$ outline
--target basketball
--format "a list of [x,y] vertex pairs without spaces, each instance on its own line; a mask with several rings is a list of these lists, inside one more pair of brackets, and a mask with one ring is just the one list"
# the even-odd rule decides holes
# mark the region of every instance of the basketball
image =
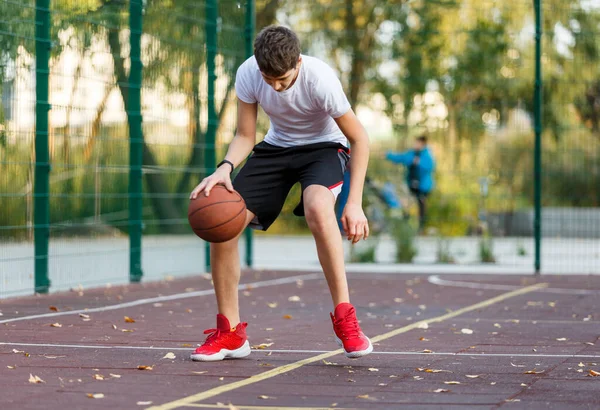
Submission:
[[238,192],[231,192],[221,185],[215,185],[211,191],[209,197],[205,196],[203,192],[199,194],[196,199],[191,199],[188,208],[188,221],[195,234],[202,239],[209,242],[216,243],[225,242],[234,238],[245,228],[246,208],[245,202]]

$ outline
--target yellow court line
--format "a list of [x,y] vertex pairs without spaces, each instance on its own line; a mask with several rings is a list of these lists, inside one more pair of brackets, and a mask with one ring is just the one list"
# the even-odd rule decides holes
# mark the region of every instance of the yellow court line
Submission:
[[198,404],[194,403],[192,404],[186,404],[186,407],[202,408],[215,409],[223,409],[227,410],[231,409],[244,410],[271,410],[269,409],[278,410],[354,410],[350,408],[324,407],[292,407],[270,406],[257,406],[239,405],[209,404]]
[[[157,406],[152,406],[147,410],[170,410],[189,405],[215,396],[283,374],[299,368],[305,365],[323,360],[336,355],[343,353],[343,349],[338,349],[333,351],[325,353],[282,366],[250,377],[245,379],[230,383],[211,389],[190,396]],[[416,328],[425,323],[429,324],[436,323],[476,310],[484,308],[513,297],[529,293],[548,286],[548,283],[540,283],[512,291],[457,310],[434,318],[422,320],[411,324],[371,338],[374,343],[388,339]]]

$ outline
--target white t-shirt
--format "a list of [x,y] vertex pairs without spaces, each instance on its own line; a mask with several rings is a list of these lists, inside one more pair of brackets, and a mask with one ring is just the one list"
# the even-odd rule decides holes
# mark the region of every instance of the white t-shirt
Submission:
[[282,92],[278,92],[268,85],[262,77],[254,55],[246,60],[237,71],[235,87],[239,99],[247,103],[259,103],[270,119],[270,128],[264,140],[270,144],[283,147],[295,146],[323,142],[338,142],[346,146],[348,141],[333,119],[346,114],[351,108],[340,82],[332,68],[322,61],[313,57],[302,55],[302,61],[297,79],[290,88]]

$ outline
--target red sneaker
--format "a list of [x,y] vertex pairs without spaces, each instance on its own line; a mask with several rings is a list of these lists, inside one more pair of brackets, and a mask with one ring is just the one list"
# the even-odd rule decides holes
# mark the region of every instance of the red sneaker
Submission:
[[355,308],[349,303],[341,303],[335,307],[334,314],[330,314],[332,321],[337,343],[344,348],[346,357],[351,358],[356,358],[364,356],[372,352],[373,347],[370,341],[361,330],[356,315]]
[[209,334],[205,341],[201,346],[197,348],[191,356],[191,359],[195,361],[219,361],[228,358],[240,358],[248,356],[251,352],[250,346],[247,340],[246,329],[248,323],[241,323],[234,328],[231,328],[229,321],[223,314],[217,314],[217,328],[205,330],[203,334]]

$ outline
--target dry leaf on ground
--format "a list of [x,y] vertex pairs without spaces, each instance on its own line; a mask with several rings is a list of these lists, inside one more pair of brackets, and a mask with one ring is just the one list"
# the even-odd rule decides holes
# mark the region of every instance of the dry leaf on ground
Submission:
[[176,356],[173,352],[169,352],[162,358],[165,359],[175,359],[176,357]]
[[90,319],[90,316],[86,314],[81,313],[80,312],[79,317],[85,319]]
[[360,398],[365,399],[369,398],[369,395],[368,394],[364,394],[362,395],[358,395],[357,398]]
[[555,340],[560,341],[566,341],[569,339],[562,337],[564,338],[558,338]]
[[153,370],[153,366],[142,365],[138,365],[137,368],[139,370]]
[[376,368],[368,368],[368,371],[373,372],[377,372],[380,370]]
[[331,362],[324,360],[321,361],[326,365],[337,365],[337,363]]
[[432,353],[434,352],[428,349],[425,349],[421,352],[426,353]]
[[49,326],[53,327],[60,328],[62,327],[62,324],[58,323],[54,323]]
[[92,377],[96,380],[105,380],[104,376],[99,374],[96,374]]
[[87,393],[86,395],[88,398],[99,399],[106,397],[101,393]]
[[271,302],[273,303],[267,302],[268,307],[271,308],[275,308],[279,305],[278,304],[277,302]]
[[600,372],[595,371],[591,369],[590,368],[588,375],[592,377],[596,377],[600,376]]
[[526,374],[539,374],[545,372],[542,370],[543,371],[538,371],[534,369],[533,370],[529,370],[523,373]]
[[121,375],[115,374],[110,373],[109,375],[114,378],[121,378]]
[[464,375],[468,378],[478,378],[481,376],[477,375]]
[[133,318],[126,316],[124,316],[124,321],[127,323],[135,323],[135,320]]
[[267,348],[273,345],[274,343],[272,342],[270,343],[263,343],[256,345],[252,345],[251,348],[254,349],[262,350]]
[[56,312],[60,311],[59,310],[56,306],[49,306],[49,310]]
[[37,376],[30,374],[29,381],[29,383],[37,384],[38,383],[46,383],[42,379]]
[[452,372],[451,371],[445,370],[434,369],[426,368],[417,368],[417,370],[421,372],[432,373],[448,372]]
[[263,400],[270,399],[271,399],[271,397],[267,395],[259,395],[258,398],[261,399],[265,399]]
[[429,327],[428,323],[427,322],[424,322],[420,323],[417,327],[417,328],[422,329],[428,329]]
[[292,319],[292,316],[288,314],[287,314],[282,317],[285,319]]
[[447,389],[443,389],[439,388],[439,389],[434,390],[434,393],[445,393],[451,391]]
[[445,381],[444,384],[451,385],[457,385],[461,384],[460,382],[456,381]]
[[295,302],[299,302],[301,300],[299,296],[293,295],[295,296],[290,296],[288,299],[288,301]]
[[523,365],[516,365],[511,362],[511,364],[510,362],[511,366],[516,367],[520,367],[518,368],[526,367]]
[[464,334],[473,334],[473,330],[465,328],[463,328],[462,330],[461,328],[461,333]]

